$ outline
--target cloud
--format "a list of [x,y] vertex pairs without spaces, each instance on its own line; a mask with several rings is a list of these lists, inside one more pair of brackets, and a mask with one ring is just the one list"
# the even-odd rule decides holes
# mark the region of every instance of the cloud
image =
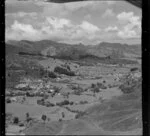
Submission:
[[82,29],[89,33],[94,33],[101,30],[96,26],[86,21],[83,21],[81,25],[79,25]]
[[37,29],[38,28],[34,28],[31,24],[27,24],[21,23],[16,20],[14,22],[11,26],[11,27],[6,29],[6,39],[9,40],[21,40],[23,39],[36,41],[37,40],[49,39],[57,41],[79,41],[83,40],[85,41],[89,41],[89,42],[95,38],[97,38],[96,35],[99,31],[100,33],[100,28],[86,21],[84,21],[80,24],[71,24],[73,23],[69,20],[64,18],[48,17],[42,22],[43,23],[39,22],[41,27]]
[[108,26],[107,29],[106,27],[104,31],[107,32],[113,32],[118,31],[118,27],[117,26],[111,27],[113,26]]
[[114,16],[115,14],[112,9],[108,9],[106,10],[105,10],[104,14],[102,16],[103,18],[108,17]]
[[15,18],[21,18],[27,16],[33,17],[31,18],[37,17],[37,13],[35,12],[17,12],[15,13],[8,13],[4,14],[7,16],[11,16]]
[[117,15],[117,20],[118,18],[119,23],[123,25],[123,28],[119,31],[118,32],[118,36],[123,39],[132,38],[140,38],[141,36],[141,21],[139,16],[134,15],[134,13],[132,12],[123,12]]
[[60,19],[55,17],[47,17],[46,20],[47,20],[49,24],[51,24],[54,28],[55,29],[63,28],[65,26],[70,27],[68,26],[72,26],[71,22],[69,22],[71,21],[63,18]]
[[89,14],[88,14],[84,16],[84,19],[89,20],[91,19],[91,15]]
[[135,16],[133,12],[123,12],[117,15],[117,19],[118,19],[120,23],[131,23],[135,25],[139,25],[140,28],[141,21],[139,16]]
[[109,5],[112,5],[116,2],[108,1],[81,1],[77,2],[61,3],[62,4],[58,3],[46,2],[42,1],[38,1],[35,3],[39,6],[43,6],[43,14],[46,15],[51,15],[55,16],[54,15],[58,17],[67,17],[65,16],[70,15],[76,12],[77,10],[78,12],[83,10],[84,11],[97,11],[106,9]]
[[7,27],[6,32],[6,39],[16,40],[27,39],[32,40],[36,40],[36,39],[38,36],[39,35],[37,30],[33,28],[33,26],[29,24],[24,24],[17,22],[19,21],[14,21],[14,23],[9,30]]

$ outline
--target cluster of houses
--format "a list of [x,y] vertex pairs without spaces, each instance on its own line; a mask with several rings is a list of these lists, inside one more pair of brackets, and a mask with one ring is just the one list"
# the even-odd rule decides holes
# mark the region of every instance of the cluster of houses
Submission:
[[[49,95],[54,96],[57,92],[59,95],[59,90],[62,88],[59,88],[53,85],[49,82],[45,82],[42,80],[38,80],[34,79],[24,78],[24,79],[20,81],[20,83],[15,86],[13,90],[9,89],[9,91],[7,88],[6,93],[6,97],[8,97],[7,102],[23,102],[25,95],[26,96],[34,97],[35,96],[42,96],[40,97],[47,95]],[[19,100],[20,99],[22,100]]]

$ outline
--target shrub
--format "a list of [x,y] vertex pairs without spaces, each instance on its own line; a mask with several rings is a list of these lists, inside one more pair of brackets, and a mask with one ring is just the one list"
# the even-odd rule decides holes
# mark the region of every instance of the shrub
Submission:
[[81,95],[81,91],[79,90],[75,90],[74,93],[76,95]]
[[46,103],[45,101],[44,105],[47,107],[52,107],[56,105],[52,103],[51,103],[47,101]]
[[92,89],[92,92],[97,93],[99,92],[99,88],[97,87],[96,87]]
[[61,120],[63,119],[59,119],[59,122],[63,121]]
[[75,102],[70,102],[70,105],[73,105],[74,103]]
[[56,105],[61,106],[65,105],[69,105],[71,103],[67,100],[64,100],[64,101],[57,103],[56,104]]
[[89,102],[87,101],[80,101],[80,104],[87,104]]
[[63,111],[62,114],[62,118],[65,118],[65,115]]
[[138,68],[136,67],[132,68],[131,67],[130,71],[133,72],[138,70]]
[[49,71],[51,72],[48,72],[48,77],[51,78],[57,78],[57,75],[53,72]]
[[103,83],[106,83],[105,79],[104,81],[103,79]]
[[99,87],[101,89],[106,89],[108,88],[101,83],[97,83],[97,87]]
[[42,115],[41,119],[45,122],[43,123],[45,123],[47,116],[46,115]]
[[26,116],[26,121],[29,122],[32,120],[32,119],[27,111]]
[[44,99],[40,99],[42,100],[37,100],[37,104],[40,105],[44,105],[45,101],[44,103]]
[[62,74],[70,76],[75,76],[75,73],[65,68],[64,68],[57,66],[56,68],[55,66],[54,72],[61,74]]
[[91,88],[95,88],[96,85],[92,83],[91,86]]
[[126,79],[126,81],[119,86],[119,90],[120,88],[122,92],[126,94],[127,93],[131,93],[141,88],[141,79],[140,78],[137,80],[130,79]]
[[18,117],[14,117],[13,122],[14,124],[18,124],[19,122],[19,118]]
[[6,103],[11,103],[11,102],[10,98],[7,98],[6,101]]
[[75,119],[77,119],[85,115],[86,113],[82,111],[77,111],[79,112],[75,115]]
[[25,125],[22,123],[20,123],[19,126],[22,127]]

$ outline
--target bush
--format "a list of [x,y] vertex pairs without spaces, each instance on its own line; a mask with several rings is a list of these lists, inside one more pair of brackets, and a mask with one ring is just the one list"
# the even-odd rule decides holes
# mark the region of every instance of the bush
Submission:
[[56,105],[54,104],[49,102],[45,102],[44,105],[47,107],[54,107]]
[[22,123],[20,123],[19,126],[22,127],[25,125]]
[[106,83],[105,79],[104,81],[103,79],[103,83]]
[[99,87],[101,89],[106,89],[108,88],[101,83],[97,83],[97,87]]
[[11,102],[10,98],[7,98],[6,101],[6,103],[11,103]]
[[69,105],[71,103],[67,100],[65,100],[62,102],[56,103],[56,105],[60,106]]
[[44,99],[40,99],[42,100],[37,100],[37,104],[40,105],[44,105],[45,101],[44,103]]
[[75,90],[74,93],[76,95],[81,95],[81,91],[79,90]]
[[80,111],[75,115],[75,119],[77,119],[85,115],[86,113],[82,111]]
[[125,79],[127,80],[122,84],[119,86],[119,90],[120,88],[122,92],[126,94],[127,93],[131,93],[141,88],[141,79],[135,80],[131,79],[133,80],[129,79]]
[[51,78],[57,78],[57,75],[53,72],[48,72],[48,77]]
[[75,73],[65,68],[64,68],[57,66],[56,68],[55,66],[54,72],[61,74],[62,74],[70,76],[75,76]]
[[19,122],[19,118],[18,117],[14,117],[13,122],[14,124],[18,124]]
[[91,86],[91,88],[95,88],[96,85],[92,83]]
[[138,70],[138,68],[136,67],[132,68],[131,67],[130,71],[133,72]]
[[75,102],[70,102],[70,105],[73,105],[74,103]]
[[87,104],[89,102],[87,101],[80,101],[80,104]]
[[42,115],[41,119],[44,121],[44,124],[47,118],[47,116],[46,115]]

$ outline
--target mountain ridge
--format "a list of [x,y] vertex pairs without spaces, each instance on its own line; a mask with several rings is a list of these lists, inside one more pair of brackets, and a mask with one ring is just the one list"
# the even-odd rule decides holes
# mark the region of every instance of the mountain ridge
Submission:
[[23,52],[32,52],[46,56],[68,56],[73,56],[78,58],[78,56],[83,55],[93,55],[99,57],[106,57],[108,56],[120,58],[132,56],[130,57],[136,57],[141,56],[141,49],[140,45],[136,44],[132,45],[118,43],[102,42],[93,46],[88,45],[88,46],[85,45],[80,43],[78,44],[69,44],[57,42],[50,40],[32,41],[25,40],[17,41],[11,40],[6,42],[6,45],[9,46],[11,45],[22,49]]

